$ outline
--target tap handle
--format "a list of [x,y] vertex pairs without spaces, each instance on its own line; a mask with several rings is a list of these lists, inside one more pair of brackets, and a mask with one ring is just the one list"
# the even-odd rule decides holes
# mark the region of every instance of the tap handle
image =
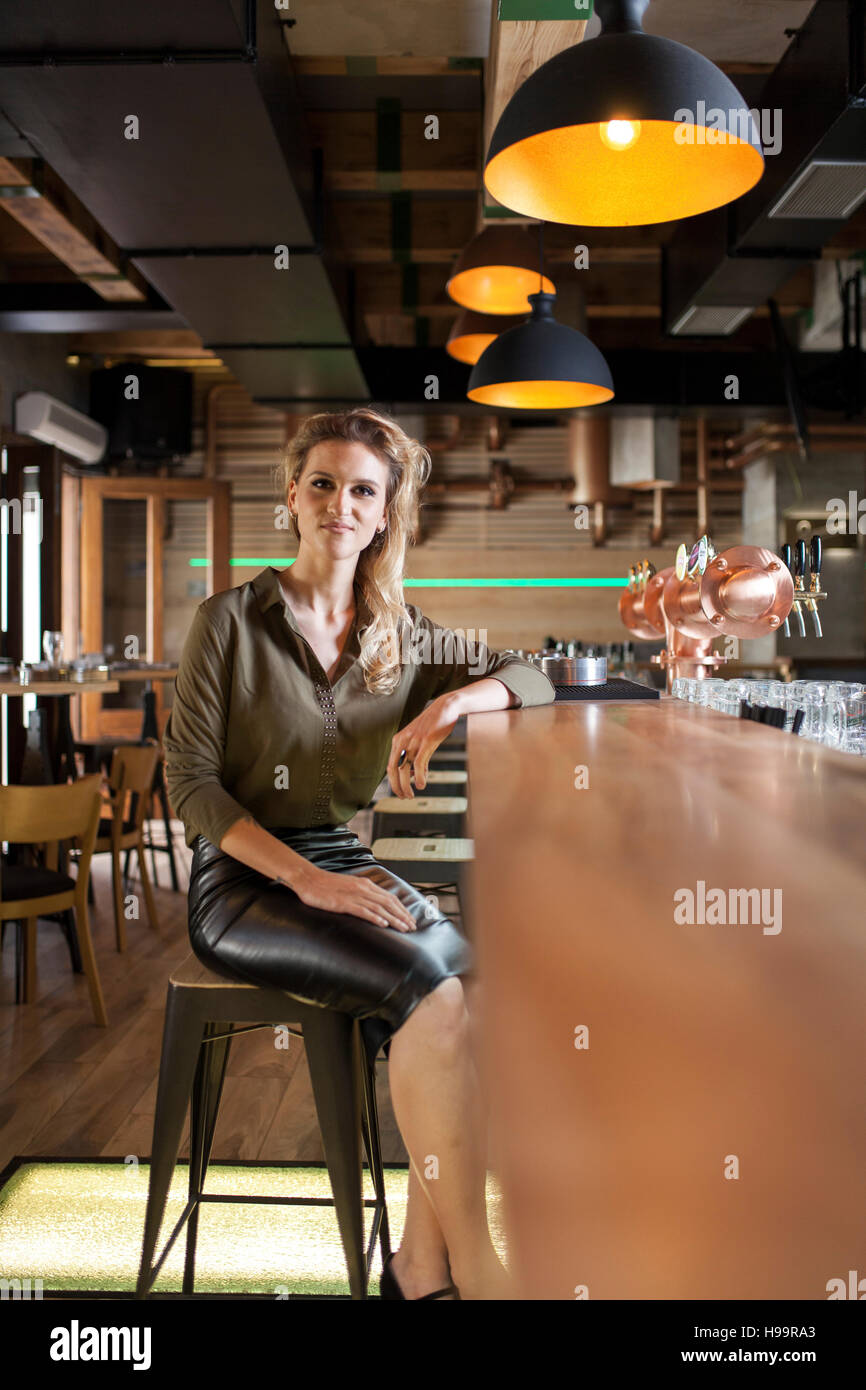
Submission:
[[810,574],[813,586],[820,589],[820,579],[822,564],[822,542],[820,536],[816,534],[812,536],[810,546]]
[[793,574],[793,562],[792,549],[791,545],[787,543],[781,546],[780,555],[789,571]]
[[799,579],[804,579],[806,570],[806,544],[804,539],[800,538],[796,543],[795,552],[795,570],[794,568],[795,577]]

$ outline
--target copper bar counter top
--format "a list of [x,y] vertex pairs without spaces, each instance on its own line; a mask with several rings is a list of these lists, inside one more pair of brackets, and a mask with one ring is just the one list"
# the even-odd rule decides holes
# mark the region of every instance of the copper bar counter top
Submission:
[[[866,761],[769,728],[663,697],[656,703],[571,703],[468,717],[469,829],[475,845],[470,904],[483,991],[482,1062],[491,1103],[490,1165],[502,1183],[511,1257],[522,1297],[533,1299],[827,1299],[855,1269],[866,1284]],[[766,908],[736,923],[681,922],[690,889],[700,916],[701,885],[724,892],[727,916],[731,890],[766,889]]]

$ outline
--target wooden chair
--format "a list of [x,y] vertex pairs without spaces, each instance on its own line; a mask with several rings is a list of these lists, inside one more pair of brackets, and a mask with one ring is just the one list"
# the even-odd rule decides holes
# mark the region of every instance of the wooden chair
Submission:
[[[24,921],[24,1003],[35,1003],[37,988],[36,930],[39,917],[73,909],[84,972],[97,1025],[107,1027],[107,1017],[92,943],[87,908],[87,886],[101,808],[100,776],[92,775],[64,785],[0,786],[0,841],[44,847],[46,865],[16,865],[0,860],[0,920]],[[58,870],[60,842],[77,840],[82,848],[76,879]]]
[[[152,741],[143,746],[119,745],[114,748],[108,781],[111,815],[100,819],[93,853],[110,853],[112,857],[112,878],[116,941],[117,951],[122,952],[126,947],[126,928],[123,910],[123,897],[126,877],[121,870],[121,851],[136,850],[149,922],[152,929],[158,932],[159,924],[144,852],[143,827],[160,752],[159,745]],[[129,818],[125,817],[127,794],[132,796]]]

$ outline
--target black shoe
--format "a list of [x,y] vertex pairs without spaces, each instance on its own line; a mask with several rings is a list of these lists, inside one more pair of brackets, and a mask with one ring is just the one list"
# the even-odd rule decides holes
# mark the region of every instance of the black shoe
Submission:
[[[388,1256],[384,1263],[380,1277],[380,1295],[381,1299],[398,1300],[405,1300],[405,1296],[402,1291],[394,1273],[390,1267],[394,1257],[394,1252]],[[421,1301],[444,1298],[450,1295],[455,1295],[455,1301],[459,1300],[459,1293],[455,1285],[451,1284],[443,1288],[423,1296],[417,1301]]]

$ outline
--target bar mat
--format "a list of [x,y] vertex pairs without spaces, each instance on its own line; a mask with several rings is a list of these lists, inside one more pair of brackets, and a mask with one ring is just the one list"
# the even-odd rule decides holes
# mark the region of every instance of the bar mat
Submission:
[[623,678],[613,678],[602,684],[587,685],[555,684],[555,702],[566,701],[581,701],[658,699],[660,691]]

